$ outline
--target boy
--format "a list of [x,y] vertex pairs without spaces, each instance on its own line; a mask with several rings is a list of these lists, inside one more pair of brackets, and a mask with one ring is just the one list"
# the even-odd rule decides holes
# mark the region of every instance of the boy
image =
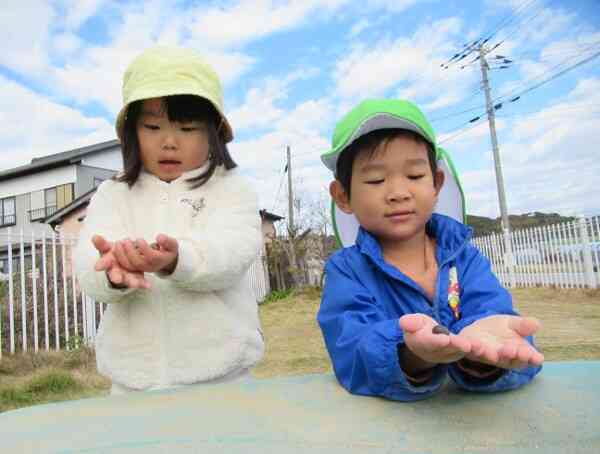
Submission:
[[431,127],[419,109],[409,102],[397,100],[367,100],[357,106],[337,124],[333,138],[333,149],[321,158],[336,175],[329,192],[341,212],[355,217],[360,225],[355,245],[336,252],[327,262],[325,284],[318,320],[339,382],[350,392],[405,401],[424,399],[439,390],[447,373],[460,387],[475,391],[494,391],[512,389],[529,382],[540,371],[543,357],[532,345],[530,336],[540,328],[537,319],[518,317],[512,306],[511,297],[494,276],[487,260],[470,243],[471,229],[448,217],[433,213],[445,175],[437,166],[435,137]]

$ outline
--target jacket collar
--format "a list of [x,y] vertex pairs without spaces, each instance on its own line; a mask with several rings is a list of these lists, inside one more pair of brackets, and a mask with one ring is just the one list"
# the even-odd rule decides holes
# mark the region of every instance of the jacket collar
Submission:
[[[426,225],[426,230],[429,235],[436,239],[437,248],[436,255],[439,263],[441,264],[454,258],[466,245],[469,241],[472,235],[472,228],[465,225],[447,216],[435,213],[433,213],[431,218]],[[374,261],[380,265],[387,265],[384,260],[382,250],[379,242],[376,237],[361,227],[360,226],[356,244],[360,252],[368,256]]]

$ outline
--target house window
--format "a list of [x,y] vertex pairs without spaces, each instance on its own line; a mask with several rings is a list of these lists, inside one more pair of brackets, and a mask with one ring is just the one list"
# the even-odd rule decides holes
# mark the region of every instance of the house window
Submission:
[[40,191],[32,192],[31,195],[30,221],[42,220],[56,212],[56,211],[72,202],[74,198],[74,183],[70,183]]
[[7,197],[9,198],[0,199],[0,226],[11,226],[16,224],[16,201],[15,197]]
[[53,188],[49,188],[44,191],[45,208],[43,217],[53,214],[57,209],[57,187]]

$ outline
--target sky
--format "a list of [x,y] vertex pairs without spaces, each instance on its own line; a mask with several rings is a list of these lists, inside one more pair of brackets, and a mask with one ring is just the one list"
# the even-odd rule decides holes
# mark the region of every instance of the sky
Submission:
[[[226,114],[234,128],[235,140],[228,148],[245,175],[255,184],[262,208],[287,216],[286,146],[291,148],[294,192],[302,199],[326,206],[331,175],[319,158],[329,148],[335,123],[362,99],[376,97],[408,99],[418,104],[432,123],[440,144],[448,150],[460,175],[469,214],[493,217],[500,215],[493,159],[479,64],[474,54],[442,66],[473,42],[487,38],[490,86],[494,103],[499,105],[496,122],[508,213],[555,212],[565,215],[600,215],[600,58],[594,59],[600,51],[600,0],[526,0],[440,1],[428,0],[252,0],[212,1],[8,0],[0,13],[0,170],[12,168],[39,157],[116,138],[113,123],[120,106],[122,75],[129,62],[146,48],[156,44],[179,45],[198,50],[217,71],[223,84]],[[511,61],[500,69],[504,57]]]

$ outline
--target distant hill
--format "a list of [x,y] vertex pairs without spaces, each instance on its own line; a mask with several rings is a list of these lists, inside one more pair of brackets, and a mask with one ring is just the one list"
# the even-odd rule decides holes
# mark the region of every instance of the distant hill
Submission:
[[[520,215],[509,215],[509,220],[511,229],[520,229],[539,226],[548,225],[575,220],[574,217],[561,216],[557,213],[548,213],[534,212]],[[474,236],[481,236],[501,232],[501,218],[494,219],[481,216],[467,215],[467,224],[474,229]]]

